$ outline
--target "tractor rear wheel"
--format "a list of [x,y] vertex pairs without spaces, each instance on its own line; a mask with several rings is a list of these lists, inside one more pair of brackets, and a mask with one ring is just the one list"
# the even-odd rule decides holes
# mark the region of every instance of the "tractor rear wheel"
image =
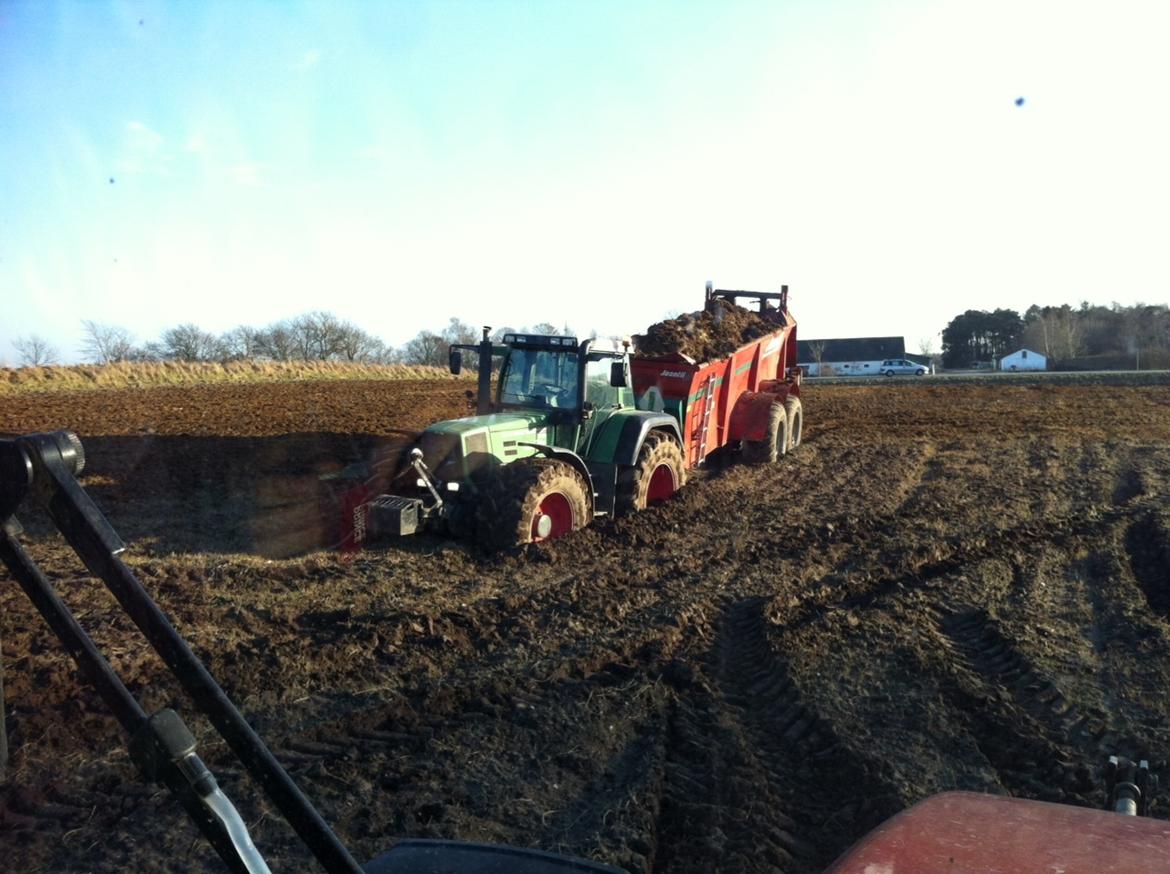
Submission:
[[785,403],[787,425],[788,447],[789,451],[796,449],[801,443],[802,439],[803,421],[802,405],[799,398],[790,396]]
[[635,465],[621,471],[618,476],[615,509],[617,516],[637,511],[667,500],[686,483],[685,463],[681,448],[673,437],[660,431],[653,431],[646,436]]
[[785,405],[778,401],[774,401],[769,408],[769,416],[764,438],[760,440],[744,440],[742,451],[744,460],[750,464],[762,464],[773,463],[786,453],[788,446],[788,420]]
[[590,520],[587,486],[580,475],[566,463],[542,458],[517,461],[502,467],[485,489],[477,510],[478,535],[480,542],[491,548],[505,548],[526,543],[555,539],[587,525]]

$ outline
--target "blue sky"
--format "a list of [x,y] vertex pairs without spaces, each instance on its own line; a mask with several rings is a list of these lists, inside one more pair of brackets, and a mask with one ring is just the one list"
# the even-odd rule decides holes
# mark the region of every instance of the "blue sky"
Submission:
[[771,289],[788,282],[802,337],[904,335],[912,352],[962,310],[1052,303],[1170,301],[1170,124],[1165,101],[1170,79],[1170,6],[1161,2],[924,2],[641,2],[97,3],[0,2],[0,296],[0,362],[16,363],[10,340],[36,332],[75,359],[83,318],[124,326],[143,342],[184,321],[218,332],[326,308],[396,345],[454,315],[476,324],[568,323],[581,332],[634,333],[666,314],[698,308],[707,278],[724,287]]

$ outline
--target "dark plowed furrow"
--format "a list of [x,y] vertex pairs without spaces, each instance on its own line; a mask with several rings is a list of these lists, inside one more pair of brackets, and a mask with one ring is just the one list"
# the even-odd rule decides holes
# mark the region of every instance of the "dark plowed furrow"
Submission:
[[1083,715],[1074,709],[1064,691],[1027,660],[1004,635],[995,622],[983,610],[969,610],[943,619],[942,629],[976,671],[996,683],[1010,689],[1016,702],[1043,724],[1055,729],[1058,737],[1083,742],[1095,741],[1102,720],[1098,714]]
[[[873,607],[892,595],[939,586],[940,581],[981,561],[1001,558],[1005,555],[1033,551],[1039,543],[1062,549],[1076,544],[1086,537],[1104,537],[1119,521],[1143,511],[1148,501],[1135,499],[1132,503],[1087,514],[1075,514],[1039,521],[1033,520],[1005,529],[988,526],[970,533],[950,546],[933,546],[930,560],[920,560],[911,554],[902,561],[905,571],[884,576],[865,577],[865,588],[846,585],[833,587],[831,597],[807,599],[784,617],[785,628],[794,629],[819,621],[826,609],[863,610]],[[872,549],[859,549],[849,555],[838,559],[838,564],[848,563],[858,567],[882,565],[881,551]]]
[[839,746],[836,736],[804,703],[784,664],[774,652],[766,636],[762,614],[763,602],[755,599],[739,604],[729,613],[727,630],[723,637],[725,653],[724,690],[725,700],[740,710],[744,719],[757,724],[767,723],[769,748],[781,745],[798,754],[823,757]]
[[1149,608],[1163,618],[1170,619],[1170,535],[1161,521],[1154,514],[1149,513],[1136,520],[1128,527],[1125,537],[1125,546],[1128,553],[1133,574],[1145,595]]
[[1122,505],[1146,493],[1146,486],[1141,472],[1133,467],[1128,467],[1120,474],[1111,497],[1113,505]]
[[[855,838],[903,804],[894,791],[874,776],[868,762],[849,750],[800,692],[784,660],[771,645],[763,615],[764,599],[751,598],[733,605],[725,614],[709,660],[716,690],[709,700],[681,703],[674,724],[669,765],[677,767],[676,777],[668,767],[659,842],[662,847],[686,834],[722,835],[720,870],[758,869],[760,857],[779,872],[819,870]],[[684,837],[682,844],[661,854],[655,870],[711,870],[711,859],[687,869],[688,859],[713,849]],[[751,865],[733,863],[736,857],[758,860]]]
[[1095,709],[1087,713],[1075,707],[1063,690],[1019,652],[984,610],[969,608],[946,616],[939,625],[978,680],[969,676],[948,689],[969,719],[976,742],[1010,788],[1018,786],[1033,794],[1044,793],[1053,800],[1064,799],[1066,791],[1089,792],[1093,789],[1086,770],[1069,762],[1071,752],[1090,762],[1100,761],[1118,740],[1105,715]]
[[809,853],[796,834],[797,825],[785,814],[781,797],[772,790],[764,765],[735,725],[727,725],[717,700],[703,695],[697,700],[680,702],[671,715],[667,735],[656,834],[653,872],[703,872],[715,870],[759,869],[761,861],[776,872],[810,872],[815,869],[802,859]]

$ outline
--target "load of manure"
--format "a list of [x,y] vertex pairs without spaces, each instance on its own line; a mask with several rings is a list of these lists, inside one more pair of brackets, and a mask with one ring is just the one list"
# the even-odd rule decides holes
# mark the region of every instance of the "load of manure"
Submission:
[[738,348],[761,336],[772,332],[786,324],[782,311],[771,309],[762,314],[720,299],[709,301],[705,309],[654,324],[643,334],[633,335],[635,353],[641,357],[654,358],[682,354],[700,363],[727,357]]

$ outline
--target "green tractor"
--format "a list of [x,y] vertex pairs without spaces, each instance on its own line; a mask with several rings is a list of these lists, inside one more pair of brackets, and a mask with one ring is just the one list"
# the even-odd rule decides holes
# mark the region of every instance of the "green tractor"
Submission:
[[[510,333],[494,344],[486,327],[480,344],[453,346],[450,352],[450,372],[461,373],[464,352],[477,353],[478,385],[475,416],[436,423],[425,430],[409,454],[406,472],[418,490],[414,495],[381,495],[369,504],[370,534],[406,536],[426,527],[444,529],[496,548],[557,538],[590,523],[595,517],[631,512],[669,498],[684,484],[686,472],[679,421],[667,412],[637,409],[631,382],[629,352],[602,348],[596,341],[563,336]],[[502,358],[493,396],[491,374],[495,358]]]

